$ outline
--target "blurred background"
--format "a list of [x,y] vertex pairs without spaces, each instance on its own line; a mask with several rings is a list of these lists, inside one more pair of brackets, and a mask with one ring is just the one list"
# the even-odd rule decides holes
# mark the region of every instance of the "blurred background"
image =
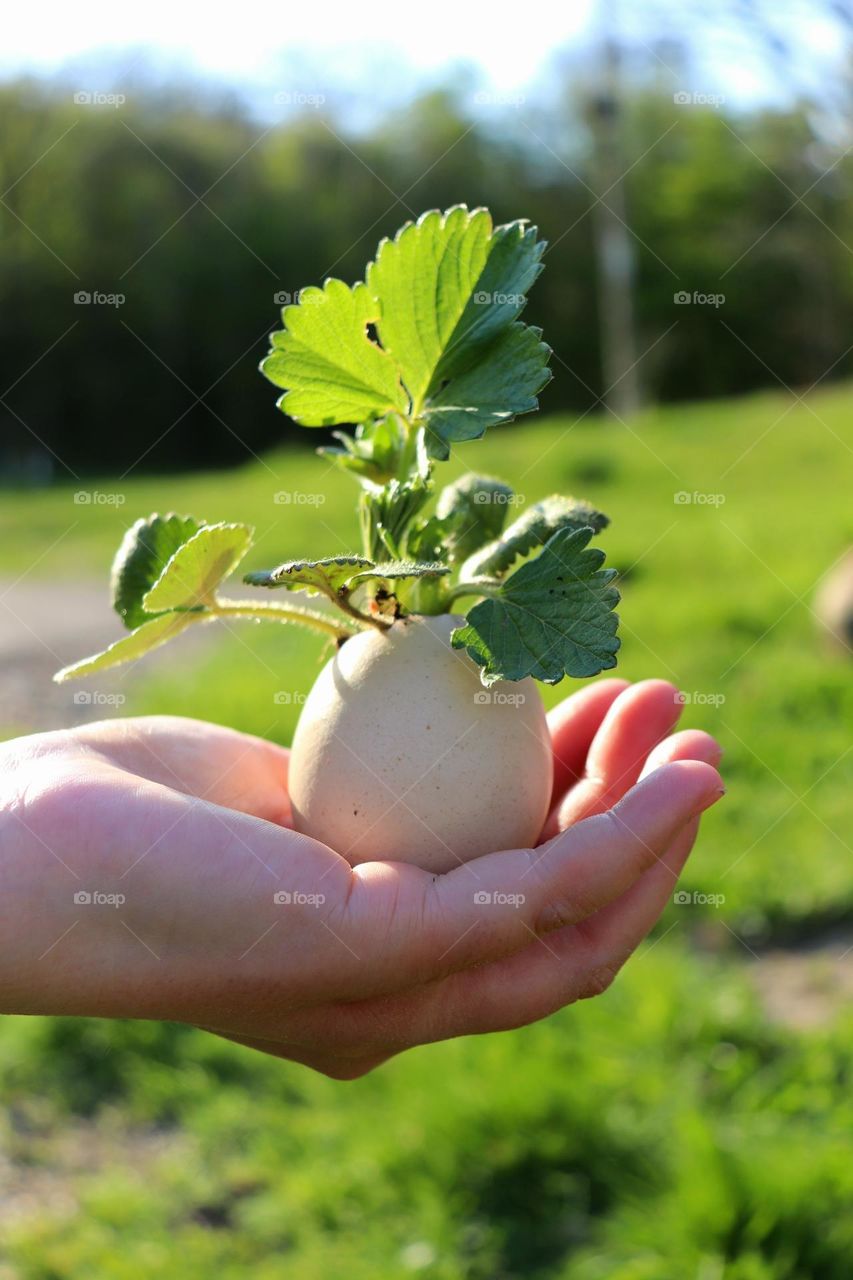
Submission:
[[75,686],[51,686],[51,672],[119,635],[106,588],[111,556],[128,524],[158,508],[255,525],[254,566],[354,549],[354,488],[313,452],[324,436],[288,423],[257,368],[282,306],[329,275],[359,280],[380,238],[429,207],[487,204],[498,221],[529,217],[551,245],[524,318],[542,326],[555,356],[541,411],[454,453],[444,480],[472,467],[504,476],[531,502],[556,489],[585,496],[612,516],[606,549],[622,575],[622,675],[667,677],[681,690],[685,722],[722,739],[729,796],[711,815],[668,915],[607,996],[519,1033],[421,1049],[346,1087],[177,1026],[7,1018],[0,1041],[0,1280],[156,1277],[426,1277],[430,1280],[848,1280],[853,1252],[853,1018],[853,850],[850,845],[853,601],[853,394],[853,7],[847,1],[587,2],[514,15],[437,2],[427,9],[254,6],[243,27],[200,6],[149,3],[141,13],[99,3],[19,12],[0,55],[0,731],[5,737],[112,715],[164,712],[203,716],[287,742],[324,655],[314,639],[269,625],[207,629],[134,667]]

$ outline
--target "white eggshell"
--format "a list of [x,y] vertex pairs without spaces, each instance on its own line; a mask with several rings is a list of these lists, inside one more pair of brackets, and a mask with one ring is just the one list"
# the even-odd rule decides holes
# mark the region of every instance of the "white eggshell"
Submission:
[[382,859],[410,863],[435,872],[446,872],[468,860],[493,851],[534,845],[547,814],[552,786],[552,750],[543,706],[535,681],[501,682],[486,690],[470,657],[450,646],[450,632],[464,620],[452,615],[402,619],[384,634],[371,628],[348,640],[320,674],[304,706],[293,741],[289,785],[296,828],[330,846],[354,864]]

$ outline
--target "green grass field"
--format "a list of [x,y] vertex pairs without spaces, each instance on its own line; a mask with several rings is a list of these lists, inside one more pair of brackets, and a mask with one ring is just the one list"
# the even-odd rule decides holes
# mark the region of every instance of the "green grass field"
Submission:
[[[0,1227],[0,1280],[223,1276],[459,1280],[791,1280],[848,1278],[853,1247],[853,1176],[849,1156],[853,1019],[839,1010],[806,1031],[768,1021],[755,979],[765,947],[812,939],[853,921],[853,859],[849,834],[853,667],[821,642],[810,608],[816,583],[853,539],[851,389],[843,385],[799,401],[781,394],[656,411],[626,429],[594,419],[527,422],[497,431],[446,466],[448,480],[469,466],[505,477],[531,501],[557,489],[588,497],[613,517],[602,544],[623,574],[621,675],[669,677],[688,697],[683,723],[713,731],[723,741],[729,796],[709,817],[682,887],[725,899],[721,906],[672,905],[656,934],[607,996],[517,1034],[432,1047],[398,1060],[365,1080],[343,1086],[175,1027],[7,1019],[0,1045],[6,1153],[21,1187],[19,1208]],[[87,481],[42,493],[4,495],[0,512],[0,573],[43,580],[104,575],[125,524],[152,509],[179,509],[207,519],[248,519],[259,533],[249,567],[354,549],[352,485],[310,454],[281,452],[231,475]],[[201,715],[286,741],[323,655],[315,638],[273,624],[229,628],[191,667],[175,643],[172,668],[137,680],[128,711]],[[74,503],[75,488],[123,495],[124,505]],[[818,957],[812,961],[815,985],[831,983]]]

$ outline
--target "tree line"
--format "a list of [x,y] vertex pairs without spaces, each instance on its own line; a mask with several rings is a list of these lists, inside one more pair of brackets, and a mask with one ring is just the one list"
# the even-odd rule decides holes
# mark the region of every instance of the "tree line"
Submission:
[[[156,90],[120,103],[78,100],[60,87],[22,80],[0,88],[4,129],[0,143],[0,348],[4,354],[0,464],[7,477],[226,466],[283,441],[307,438],[274,409],[275,392],[255,370],[282,303],[329,274],[358,280],[380,237],[428,207],[487,204],[499,222],[524,215],[537,223],[552,246],[524,318],[542,326],[554,353],[554,379],[542,397],[543,408],[581,413],[595,408],[604,392],[599,325],[593,138],[580,95],[568,90],[560,107],[505,117],[478,110],[451,88],[435,89],[366,130],[349,131],[345,112],[309,103],[303,113],[267,129],[233,102],[195,100]],[[823,137],[806,108],[739,114],[646,85],[627,97],[619,125],[638,370],[645,399],[664,401],[717,397],[783,383],[798,389],[851,372],[853,160]]]

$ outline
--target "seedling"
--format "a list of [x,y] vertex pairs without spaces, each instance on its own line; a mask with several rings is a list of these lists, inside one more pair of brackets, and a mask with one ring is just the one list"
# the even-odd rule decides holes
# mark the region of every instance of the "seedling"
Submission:
[[[545,244],[523,220],[495,227],[488,211],[457,206],[444,213],[432,210],[381,243],[361,282],[350,286],[337,279],[301,291],[298,304],[285,307],[260,370],[282,392],[277,406],[304,427],[334,427],[334,443],[317,451],[356,480],[362,545],[354,554],[295,560],[245,574],[244,583],[268,591],[299,594],[288,601],[222,599],[217,589],[248,554],[253,532],[245,523],[210,523],[174,514],[148,516],[129,528],[112,567],[112,602],[131,633],[101,653],[59,671],[56,680],[88,675],[141,656],[192,626],[220,616],[263,618],[314,628],[343,647],[337,663],[360,632],[374,636],[353,650],[391,654],[400,631],[429,616],[451,615],[450,626],[430,630],[446,661],[461,661],[487,691],[499,681],[557,683],[566,676],[589,677],[615,665],[618,646],[614,569],[603,569],[604,553],[588,545],[609,520],[586,502],[554,494],[507,522],[515,497],[508,483],[471,473],[435,492],[435,473],[455,444],[480,438],[491,428],[538,407],[538,394],[549,379],[549,351],[538,329],[518,319],[541,269]],[[359,748],[369,768],[384,776],[382,752],[373,760],[369,743]],[[377,826],[378,818],[356,803],[348,820]],[[312,828],[307,805],[293,803],[298,826]],[[418,703],[418,670],[410,673],[413,704]],[[493,700],[473,705],[492,708],[513,706]],[[305,605],[306,597],[323,598],[323,608]],[[312,720],[310,697],[301,720]],[[455,858],[472,856],[468,850],[452,849]]]

